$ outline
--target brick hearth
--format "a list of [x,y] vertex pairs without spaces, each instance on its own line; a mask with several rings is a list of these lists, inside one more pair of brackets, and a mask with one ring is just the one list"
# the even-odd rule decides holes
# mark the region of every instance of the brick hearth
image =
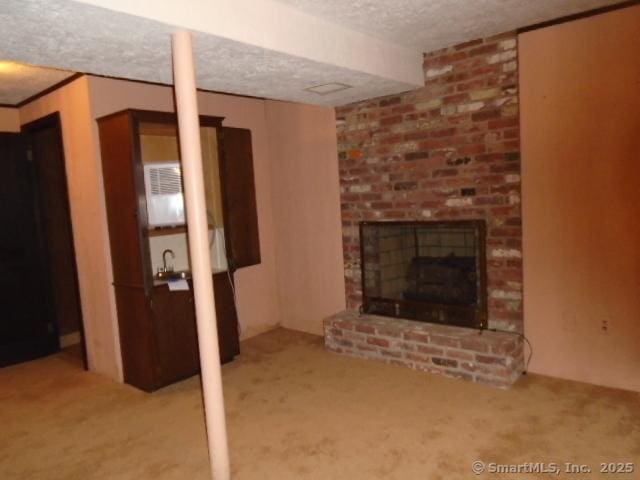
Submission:
[[325,347],[330,351],[384,362],[447,376],[504,388],[511,386],[519,377],[524,369],[524,351],[522,337],[511,333],[478,330],[363,314],[346,310],[324,320]]

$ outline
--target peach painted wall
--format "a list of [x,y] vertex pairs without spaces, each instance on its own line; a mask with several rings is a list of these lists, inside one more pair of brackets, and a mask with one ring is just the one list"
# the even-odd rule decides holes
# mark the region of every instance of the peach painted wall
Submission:
[[[239,270],[236,274],[236,290],[238,306],[238,314],[241,327],[241,338],[246,338],[273,328],[281,322],[278,302],[273,215],[268,133],[263,100],[200,92],[198,97],[200,113],[207,115],[224,116],[226,126],[247,128],[252,131],[252,145],[253,149],[261,251],[262,257],[261,264]],[[145,109],[163,111],[174,111],[173,92],[171,88],[97,77],[89,77],[93,119],[127,108]],[[93,122],[93,140],[98,144],[97,124]]]
[[0,132],[20,132],[20,123],[19,110],[16,108],[0,107]]
[[535,349],[530,371],[563,378],[640,391],[640,178],[637,165],[640,158],[640,34],[640,5],[585,19],[522,34],[519,38],[522,140],[524,299],[525,331]]
[[344,278],[341,232],[340,201],[335,119],[334,109],[284,102],[266,101],[266,111],[272,172],[273,208],[276,233],[276,250],[279,300],[282,323],[284,327],[321,335],[323,318],[345,309]]
[[111,268],[106,225],[101,166],[98,162],[95,139],[92,129],[92,117],[89,99],[88,77],[81,77],[73,82],[20,108],[20,122],[24,124],[55,112],[60,112],[75,247],[85,338],[90,369],[116,380],[122,380],[122,371],[118,331],[115,321],[115,301],[110,283],[111,279]]

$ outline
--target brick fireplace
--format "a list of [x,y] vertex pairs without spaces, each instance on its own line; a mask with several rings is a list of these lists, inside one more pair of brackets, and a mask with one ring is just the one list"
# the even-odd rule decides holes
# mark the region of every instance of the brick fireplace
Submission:
[[[350,311],[357,311],[363,302],[360,222],[461,221],[483,221],[486,226],[485,254],[486,260],[486,327],[522,333],[522,288],[519,127],[517,71],[517,38],[514,32],[477,40],[424,55],[425,86],[419,89],[396,95],[369,100],[337,108],[339,161],[347,306]],[[462,354],[462,338],[469,335],[457,327],[445,327],[454,345],[449,353],[462,355],[477,367],[476,355],[490,354],[497,364],[521,365],[521,338],[511,334],[504,339],[516,339],[515,357],[508,357],[505,348],[485,344],[467,355]],[[399,336],[385,337],[386,346],[375,351],[375,357],[385,357],[381,350],[395,344],[400,350],[400,360],[405,361],[410,350],[402,350],[396,340],[412,332],[411,323],[406,330],[391,329]],[[386,331],[379,322],[394,322],[376,315],[377,328]],[[429,324],[422,324],[418,330],[429,337]],[[438,367],[428,354],[423,356],[434,369]],[[363,345],[377,348],[365,338]],[[339,327],[328,338],[337,338]],[[333,344],[334,349],[350,347]],[[340,320],[332,319],[330,327]],[[452,372],[460,367],[457,361]],[[364,333],[347,329],[353,334]]]
[[360,229],[363,301],[362,312],[443,324],[464,326],[474,328],[486,328],[486,301],[485,222],[480,220],[455,221],[423,222],[361,222]]

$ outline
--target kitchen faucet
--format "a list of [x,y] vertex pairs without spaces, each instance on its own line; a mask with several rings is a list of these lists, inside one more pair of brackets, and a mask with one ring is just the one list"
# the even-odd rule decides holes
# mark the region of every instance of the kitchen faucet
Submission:
[[167,263],[166,256],[169,252],[171,255],[172,259],[175,259],[175,254],[172,249],[167,249],[162,252],[163,263],[163,272],[167,272],[175,270],[173,266],[172,265],[170,269],[167,267]]

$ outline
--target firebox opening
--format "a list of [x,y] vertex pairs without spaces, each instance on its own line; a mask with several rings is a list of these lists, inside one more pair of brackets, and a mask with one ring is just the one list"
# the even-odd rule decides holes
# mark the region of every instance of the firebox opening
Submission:
[[363,308],[365,312],[446,324],[482,328],[486,327],[485,244],[485,221],[473,221],[429,222],[362,222],[360,228],[363,292]]

